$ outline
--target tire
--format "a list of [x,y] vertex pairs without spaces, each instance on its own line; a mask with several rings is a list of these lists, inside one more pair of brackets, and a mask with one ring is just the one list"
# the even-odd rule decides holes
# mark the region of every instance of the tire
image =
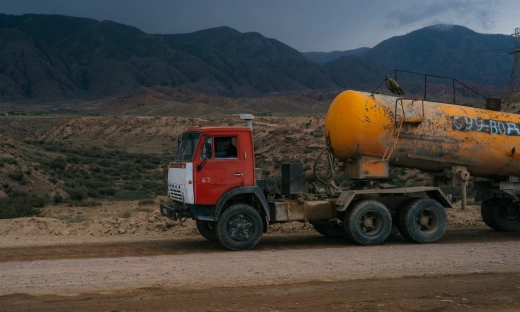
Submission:
[[197,219],[196,224],[197,228],[200,234],[209,241],[214,242],[215,242],[219,241],[218,236],[216,232],[216,226],[215,222],[198,221]]
[[447,224],[447,217],[445,209],[439,202],[429,198],[424,198],[422,199],[414,200],[405,207],[403,209],[400,215],[400,219],[398,223],[400,232],[404,237],[413,242],[420,243],[432,243],[438,241],[444,234]]
[[497,226],[498,230],[509,232],[513,232],[520,231],[520,205],[516,204],[511,200],[502,201],[498,200],[494,200],[494,206],[492,211],[488,210],[488,216],[491,215],[492,217],[492,222]]
[[402,236],[406,238],[405,234],[403,234],[404,230],[403,226],[401,223],[402,216],[405,209],[408,206],[413,202],[417,200],[419,198],[415,198],[413,199],[407,200],[397,207],[395,215],[393,219],[393,227],[391,233],[391,235],[395,232],[399,233]]
[[494,214],[495,210],[495,202],[492,200],[488,199],[488,200],[483,201],[481,205],[481,215],[483,220],[486,225],[495,230],[500,231],[500,228],[499,228],[494,220],[495,220]]
[[322,235],[329,238],[343,238],[347,237],[347,234],[344,226],[342,226],[335,224],[312,224],[315,230]]
[[386,240],[390,233],[392,228],[392,220],[390,212],[385,205],[380,202],[373,200],[363,200],[353,204],[353,206],[349,208],[345,216],[345,227],[348,237],[360,245],[377,245],[382,243]]
[[405,209],[415,200],[412,200],[404,205],[404,207],[399,208],[396,214],[395,218],[394,223],[397,228],[398,232],[405,238],[409,240],[411,240],[411,239],[407,234],[405,230],[405,225],[401,222],[403,213],[404,214]]
[[231,250],[247,250],[253,248],[260,240],[263,230],[263,222],[259,213],[249,205],[245,204],[235,204],[226,209],[221,215],[221,216],[217,223],[217,235],[219,240],[223,246]]

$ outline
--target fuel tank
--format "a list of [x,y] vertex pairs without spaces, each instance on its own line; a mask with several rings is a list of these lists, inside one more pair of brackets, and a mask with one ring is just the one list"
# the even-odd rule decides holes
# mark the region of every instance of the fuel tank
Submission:
[[353,91],[344,91],[334,99],[328,111],[325,121],[325,134],[327,143],[335,157],[344,161],[365,157],[387,160],[391,166],[413,168],[428,172],[441,172],[454,166],[465,166],[472,176],[500,179],[504,179],[508,176],[520,176],[520,115],[456,105],[418,100],[403,99],[391,96]]

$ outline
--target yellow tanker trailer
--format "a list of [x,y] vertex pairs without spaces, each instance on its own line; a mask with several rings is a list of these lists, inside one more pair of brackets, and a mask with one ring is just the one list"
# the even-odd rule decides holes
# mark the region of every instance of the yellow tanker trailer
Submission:
[[444,232],[446,217],[443,206],[450,207],[451,203],[438,188],[428,187],[382,188],[378,182],[389,177],[389,166],[412,168],[431,173],[436,185],[448,180],[455,185],[461,185],[462,205],[466,206],[466,186],[473,177],[479,177],[479,181],[475,181],[476,200],[483,201],[481,209],[483,219],[488,226],[497,230],[510,231],[520,231],[520,215],[518,191],[520,187],[520,116],[497,111],[419,100],[404,99],[399,97],[353,91],[344,91],[332,102],[325,120],[325,134],[329,152],[345,164],[347,177],[353,180],[351,189],[343,191],[336,202],[336,207],[346,212],[345,220],[347,233],[359,243],[366,244],[379,243],[379,240],[370,240],[368,235],[361,240],[356,240],[354,231],[369,234],[366,229],[371,229],[375,236],[387,218],[385,210],[389,210],[398,229],[408,239],[418,242],[431,242],[440,238]]

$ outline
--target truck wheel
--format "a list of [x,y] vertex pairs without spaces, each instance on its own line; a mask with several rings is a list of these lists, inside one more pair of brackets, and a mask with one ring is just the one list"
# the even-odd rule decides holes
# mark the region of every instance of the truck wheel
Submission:
[[500,230],[494,220],[495,219],[494,215],[495,209],[495,204],[493,200],[487,200],[483,201],[481,205],[481,215],[483,220],[486,225],[495,230]]
[[314,229],[323,236],[331,238],[342,238],[347,237],[347,234],[344,226],[336,225],[338,224],[313,224]]
[[383,243],[387,238],[391,232],[392,224],[391,214],[383,203],[373,200],[363,200],[353,204],[345,215],[345,226],[348,237],[352,239],[355,242],[362,245],[377,245]]
[[495,203],[493,211],[488,210],[488,215],[491,215],[494,219],[492,220],[499,230],[510,232],[520,231],[520,205],[516,204],[511,200],[502,201],[496,200],[493,202]]
[[218,237],[215,228],[216,227],[215,222],[211,222],[199,221],[197,219],[196,224],[197,228],[200,234],[209,241],[215,242],[218,241]]
[[231,250],[247,250],[252,248],[257,244],[261,237],[263,229],[262,219],[259,213],[249,205],[245,204],[235,204],[226,209],[222,214],[217,223],[217,235],[222,245]]
[[411,241],[418,243],[431,243],[440,239],[444,234],[447,224],[447,216],[444,207],[438,202],[429,198],[424,198],[422,199],[414,200],[404,208],[400,215],[400,219],[398,223],[400,232],[404,237]]

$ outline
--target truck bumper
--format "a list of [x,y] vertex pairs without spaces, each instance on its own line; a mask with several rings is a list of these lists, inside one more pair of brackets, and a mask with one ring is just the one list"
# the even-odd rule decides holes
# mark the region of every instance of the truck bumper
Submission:
[[191,215],[186,207],[178,204],[173,203],[175,204],[172,206],[160,203],[160,209],[161,215],[162,215],[169,218],[169,219],[177,221],[177,220],[184,221],[188,218],[192,217],[191,216]]

